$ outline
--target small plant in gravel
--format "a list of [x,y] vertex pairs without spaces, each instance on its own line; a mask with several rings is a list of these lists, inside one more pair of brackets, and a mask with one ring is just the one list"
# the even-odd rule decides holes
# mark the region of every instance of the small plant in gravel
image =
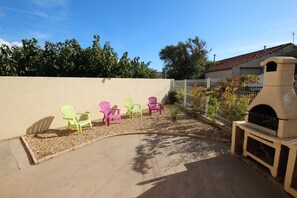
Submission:
[[177,116],[179,112],[179,108],[176,106],[175,106],[171,108],[170,111],[170,117],[173,123],[175,123],[177,119]]

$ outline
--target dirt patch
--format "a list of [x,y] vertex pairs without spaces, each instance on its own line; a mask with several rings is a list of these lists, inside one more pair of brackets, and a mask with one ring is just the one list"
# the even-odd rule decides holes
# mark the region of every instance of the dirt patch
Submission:
[[141,117],[137,115],[132,119],[132,118],[123,117],[121,126],[118,120],[112,121],[109,127],[100,120],[93,122],[93,128],[87,127],[83,127],[83,135],[78,135],[76,128],[67,129],[65,128],[48,130],[42,133],[26,135],[26,139],[31,149],[34,153],[36,158],[39,160],[46,157],[91,141],[103,137],[114,135],[130,133],[159,133],[166,134],[187,135],[199,137],[213,138],[230,139],[232,131],[228,132],[219,129],[192,117],[182,112],[178,114],[177,120],[174,124],[170,118],[169,113],[172,106],[165,106],[164,112],[161,116],[157,112],[150,116],[146,113]]

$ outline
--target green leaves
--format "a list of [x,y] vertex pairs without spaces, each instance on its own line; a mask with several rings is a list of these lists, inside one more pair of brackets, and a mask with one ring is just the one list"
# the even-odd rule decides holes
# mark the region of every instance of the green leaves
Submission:
[[179,42],[177,46],[171,45],[167,46],[160,51],[159,55],[161,60],[163,60],[165,65],[163,71],[167,74],[169,78],[173,78],[177,80],[188,79],[200,78],[204,73],[206,68],[207,60],[207,55],[208,51],[206,49],[206,42],[205,42],[197,37],[193,39],[188,39],[185,43]]
[[214,123],[216,116],[216,114],[218,110],[220,104],[217,98],[212,96],[210,96],[208,103],[207,115]]
[[46,41],[43,48],[40,47],[37,40],[33,38],[28,40],[24,39],[21,47],[15,46],[10,48],[4,44],[0,48],[0,76],[11,76],[15,75],[22,76],[60,76],[89,77],[99,77],[108,78],[112,77],[121,78],[154,78],[156,75],[156,71],[149,68],[150,62],[140,62],[138,56],[131,60],[128,57],[128,52],[125,52],[119,60],[118,55],[111,46],[109,42],[105,42],[103,49],[100,45],[100,36],[95,34],[92,46],[83,49],[75,39],[67,40],[64,42],[53,43]]
[[[243,120],[246,113],[247,108],[251,101],[254,95],[249,95],[237,94],[237,90],[246,86],[247,83],[254,83],[258,81],[259,77],[255,75],[243,75],[238,77],[232,77],[226,78],[226,81],[220,82],[219,86],[212,91],[212,100],[209,100],[209,107],[208,111],[212,113],[218,110],[220,115],[226,120],[229,125],[232,125],[233,121]],[[210,117],[214,116],[211,113]],[[217,101],[214,100],[216,97]],[[217,107],[218,104],[219,110]]]

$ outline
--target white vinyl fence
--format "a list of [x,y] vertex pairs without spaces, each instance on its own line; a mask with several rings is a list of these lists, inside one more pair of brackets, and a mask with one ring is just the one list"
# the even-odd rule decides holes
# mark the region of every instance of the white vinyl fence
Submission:
[[[173,90],[177,91],[179,90],[183,90],[184,94],[183,105],[186,107],[192,107],[192,103],[191,98],[192,98],[191,91],[194,86],[194,85],[198,85],[200,87],[204,87],[208,89],[206,90],[212,89],[218,86],[221,81],[225,81],[225,78],[208,78],[206,79],[196,79],[186,80],[188,79],[182,80],[175,80],[173,86]],[[251,95],[252,93],[255,97],[256,96],[262,88],[262,86],[258,84],[251,84],[247,86],[238,90],[237,89],[237,94]],[[207,96],[206,99],[206,105],[209,99],[209,96]],[[202,110],[206,112],[206,109],[202,109]]]

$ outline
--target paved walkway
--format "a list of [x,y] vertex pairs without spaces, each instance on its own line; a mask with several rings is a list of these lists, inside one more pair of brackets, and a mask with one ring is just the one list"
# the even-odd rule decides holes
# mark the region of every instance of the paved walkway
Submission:
[[37,198],[44,197],[72,197],[100,197],[104,198],[115,197],[139,197],[143,198],[158,197],[224,197],[228,198],[237,197],[245,198],[260,197],[290,197],[281,186],[248,165],[236,157],[230,155],[227,147],[224,143],[181,137],[133,135],[105,139],[37,165],[14,171],[7,175],[0,176],[0,197],[23,197]]
[[13,139],[2,141],[0,141],[0,177],[16,172],[22,169],[26,169],[26,168],[30,167],[30,162],[26,152],[19,138],[15,138]]

